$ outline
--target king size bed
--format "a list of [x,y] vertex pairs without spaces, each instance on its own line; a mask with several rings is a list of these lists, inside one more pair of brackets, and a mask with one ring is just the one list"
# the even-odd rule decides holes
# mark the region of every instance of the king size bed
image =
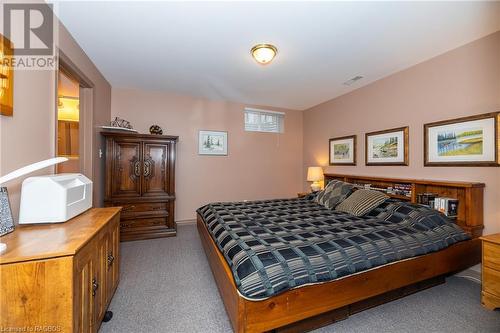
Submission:
[[212,203],[198,209],[198,230],[227,312],[235,332],[261,332],[274,330],[303,331],[319,325],[329,323],[371,306],[399,297],[442,281],[445,274],[466,268],[479,262],[480,248],[478,241],[452,221],[433,209],[406,201],[389,198],[361,215],[328,208],[314,194],[302,198],[240,202]]

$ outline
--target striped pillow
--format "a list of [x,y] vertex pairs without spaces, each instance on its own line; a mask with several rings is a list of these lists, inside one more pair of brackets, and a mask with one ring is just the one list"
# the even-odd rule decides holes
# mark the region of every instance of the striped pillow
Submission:
[[338,205],[334,210],[348,213],[355,216],[360,216],[364,215],[372,210],[381,204],[389,198],[388,196],[381,192],[373,190],[360,189],[356,191]]

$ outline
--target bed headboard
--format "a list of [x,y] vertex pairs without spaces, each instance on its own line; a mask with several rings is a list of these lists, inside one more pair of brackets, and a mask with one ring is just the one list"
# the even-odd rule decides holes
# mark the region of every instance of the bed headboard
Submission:
[[422,193],[431,192],[442,196],[454,198],[459,200],[458,211],[458,216],[456,222],[462,229],[474,238],[481,236],[484,227],[483,222],[483,190],[486,184],[475,182],[447,181],[380,177],[367,176],[346,175],[342,174],[324,173],[325,185],[331,180],[340,180],[351,183],[360,185],[369,184],[376,188],[385,189],[389,187],[393,188],[397,185],[404,185],[408,187],[411,192],[410,196],[388,194],[389,196],[414,203],[417,203],[417,194]]

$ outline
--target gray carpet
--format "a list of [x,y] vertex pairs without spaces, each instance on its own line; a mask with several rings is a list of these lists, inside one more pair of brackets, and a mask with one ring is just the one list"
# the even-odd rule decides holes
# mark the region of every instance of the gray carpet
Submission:
[[[232,332],[229,322],[194,225],[178,226],[178,237],[122,243],[121,250],[121,281],[110,306],[115,315],[110,322],[102,324],[100,333],[115,332],[119,333],[130,332]],[[335,332],[476,332],[500,332],[500,311],[491,312],[483,309],[480,304],[480,285],[462,278],[452,277],[444,284],[401,299],[365,311],[352,316],[347,319],[314,331],[318,333]]]

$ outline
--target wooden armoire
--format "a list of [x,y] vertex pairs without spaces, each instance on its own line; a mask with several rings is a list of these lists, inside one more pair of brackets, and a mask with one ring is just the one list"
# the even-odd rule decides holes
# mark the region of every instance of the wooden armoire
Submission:
[[172,236],[176,236],[176,226],[174,220],[175,186],[175,165],[177,136],[140,134],[111,131],[102,133],[106,140],[105,206],[123,206],[120,224],[120,235],[122,241],[145,239]]

